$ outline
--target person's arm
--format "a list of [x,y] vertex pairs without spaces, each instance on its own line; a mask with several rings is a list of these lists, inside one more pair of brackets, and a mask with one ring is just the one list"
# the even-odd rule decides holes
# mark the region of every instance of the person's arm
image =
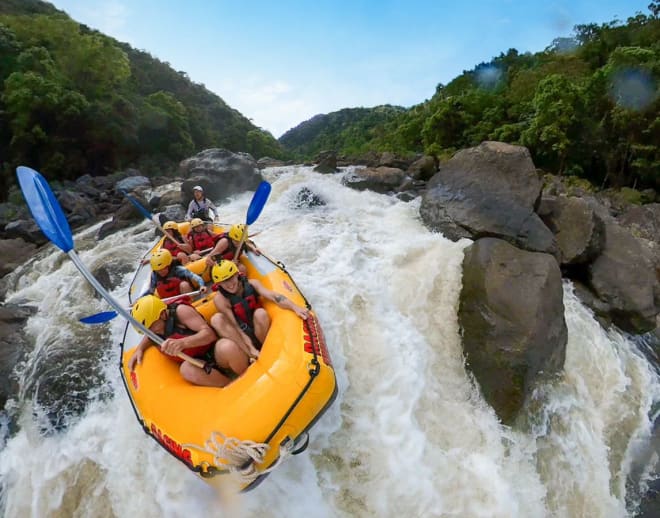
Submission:
[[261,255],[260,251],[254,243],[253,241],[249,240],[247,240],[244,244],[247,249],[256,255]]
[[194,204],[194,197],[189,203],[189,205],[186,213],[185,218],[186,221],[190,221],[192,218],[192,213],[194,209],[193,202]]
[[310,311],[306,308],[300,307],[285,296],[272,290],[265,288],[261,283],[261,282],[255,279],[249,279],[248,281],[262,297],[275,303],[281,308],[291,310],[303,320],[307,319]]
[[206,261],[207,265],[212,266],[216,263],[216,256],[218,256],[225,252],[229,245],[229,238],[225,237],[221,237],[216,243],[214,247],[211,251],[206,257]]
[[217,339],[216,333],[206,322],[200,313],[191,306],[182,304],[176,307],[176,317],[180,325],[196,333],[194,334],[180,338],[169,338],[165,340],[161,346],[162,351],[167,354],[174,356],[186,349],[211,343]]
[[132,372],[135,368],[135,364],[141,364],[145,350],[152,345],[154,345],[150,338],[145,335],[142,339],[129,359],[128,363],[128,367]]
[[177,276],[182,277],[191,282],[202,292],[206,291],[205,283],[202,277],[182,266],[177,266]]
[[193,253],[192,252],[192,246],[188,243],[186,238],[184,236],[177,232],[175,236],[174,236],[176,240],[178,249],[183,252],[187,254]]
[[196,252],[192,235],[192,230],[190,230],[190,231],[186,236],[186,243],[190,246],[191,252],[188,253],[194,253]]
[[148,289],[138,297],[138,299],[144,296],[149,295],[153,295],[156,289],[157,280],[156,277],[156,273],[152,271],[151,273],[150,280],[150,285]]

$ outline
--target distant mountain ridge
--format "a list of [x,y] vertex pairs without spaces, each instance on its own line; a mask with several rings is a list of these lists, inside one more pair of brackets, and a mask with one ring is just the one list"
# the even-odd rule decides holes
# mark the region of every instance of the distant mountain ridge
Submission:
[[380,128],[393,121],[400,115],[406,112],[405,108],[399,106],[381,105],[371,108],[347,108],[327,114],[319,114],[289,130],[278,139],[280,144],[288,151],[301,158],[309,158],[326,149],[338,150],[347,155],[360,155],[370,151],[369,144],[378,134]]

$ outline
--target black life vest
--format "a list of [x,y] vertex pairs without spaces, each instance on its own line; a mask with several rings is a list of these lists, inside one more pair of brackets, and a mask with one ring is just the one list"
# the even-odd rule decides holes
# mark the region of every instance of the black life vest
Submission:
[[258,293],[243,274],[239,274],[239,280],[242,285],[242,296],[230,293],[223,289],[219,283],[213,286],[213,289],[223,294],[229,301],[233,313],[240,327],[251,339],[256,348],[260,349],[262,344],[256,337],[254,330],[254,323],[253,318],[255,310],[263,306],[260,302]]
[[220,238],[226,238],[228,242],[228,246],[222,254],[220,259],[233,260],[235,253],[237,248],[234,244],[233,240],[230,238],[227,232],[220,236]]
[[[197,332],[178,325],[178,322],[176,318],[176,310],[180,303],[175,303],[167,306],[167,317],[164,335],[160,335],[162,339],[171,338],[184,338],[195,334]],[[215,340],[208,344],[186,348],[182,352],[192,357],[198,357],[204,355],[215,344]],[[181,358],[164,353],[162,353],[180,364],[184,361]]]
[[[207,207],[201,207],[196,198],[192,200],[197,208],[196,210],[193,210],[191,214],[192,218],[198,218],[204,220],[210,220],[209,212]],[[203,198],[203,200],[206,204],[206,198]]]

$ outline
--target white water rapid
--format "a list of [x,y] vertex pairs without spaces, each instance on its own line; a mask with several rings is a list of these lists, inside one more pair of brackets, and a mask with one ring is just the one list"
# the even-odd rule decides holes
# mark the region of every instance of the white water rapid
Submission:
[[[565,284],[564,297],[568,339],[565,373],[560,379],[537,390],[539,404],[530,410],[525,429],[502,427],[465,368],[457,319],[463,251],[470,241],[454,243],[426,230],[418,218],[419,200],[406,203],[389,196],[352,190],[341,185],[341,175],[320,175],[304,167],[268,168],[263,175],[274,185],[269,201],[251,231],[262,231],[254,240],[269,255],[282,261],[319,316],[338,375],[338,399],[312,430],[310,446],[304,454],[291,458],[252,492],[235,496],[219,495],[150,439],[139,427],[119,376],[119,339],[124,325],[119,318],[103,326],[83,326],[77,318],[111,308],[97,298],[66,256],[52,247],[15,275],[16,288],[8,293],[7,302],[27,302],[39,309],[26,328],[37,344],[15,371],[20,389],[0,419],[0,514],[8,518],[93,517],[255,517],[310,518],[333,517],[621,517],[633,515],[640,482],[656,454],[646,450],[660,396],[659,376],[631,340],[616,332],[604,332]],[[91,269],[106,264],[120,286],[112,293],[123,302],[135,265],[155,236],[153,228],[147,221],[96,242],[93,228],[76,236],[76,250]],[[241,222],[251,196],[245,194],[220,207],[221,221]],[[325,202],[324,206],[300,206],[299,192],[304,186]]]

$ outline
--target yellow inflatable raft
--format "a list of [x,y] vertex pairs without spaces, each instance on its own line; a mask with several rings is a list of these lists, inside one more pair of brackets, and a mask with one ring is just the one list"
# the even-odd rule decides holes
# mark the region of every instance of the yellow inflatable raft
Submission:
[[[162,354],[154,346],[147,349],[142,363],[132,373],[127,367],[128,358],[142,337],[128,324],[123,341],[121,374],[138,419],[145,432],[190,469],[214,484],[228,479],[222,475],[232,474],[233,483],[244,491],[255,487],[275,465],[289,454],[300,453],[307,445],[307,432],[334,400],[337,389],[335,375],[322,331],[315,313],[310,310],[309,318],[304,321],[291,311],[285,310],[266,300],[261,301],[273,321],[258,359],[245,372],[225,388],[200,387],[186,382],[179,373],[179,365]],[[264,286],[286,296],[298,305],[311,307],[283,266],[267,257],[249,252],[240,259],[247,269],[248,277],[260,280]],[[147,288],[151,266],[143,264],[138,270],[131,287],[132,303]],[[212,301],[214,291],[194,304],[207,321],[215,311]],[[203,260],[187,265],[200,274],[205,267]],[[179,224],[184,234],[188,231],[187,224]],[[161,241],[151,249],[160,248]]]

